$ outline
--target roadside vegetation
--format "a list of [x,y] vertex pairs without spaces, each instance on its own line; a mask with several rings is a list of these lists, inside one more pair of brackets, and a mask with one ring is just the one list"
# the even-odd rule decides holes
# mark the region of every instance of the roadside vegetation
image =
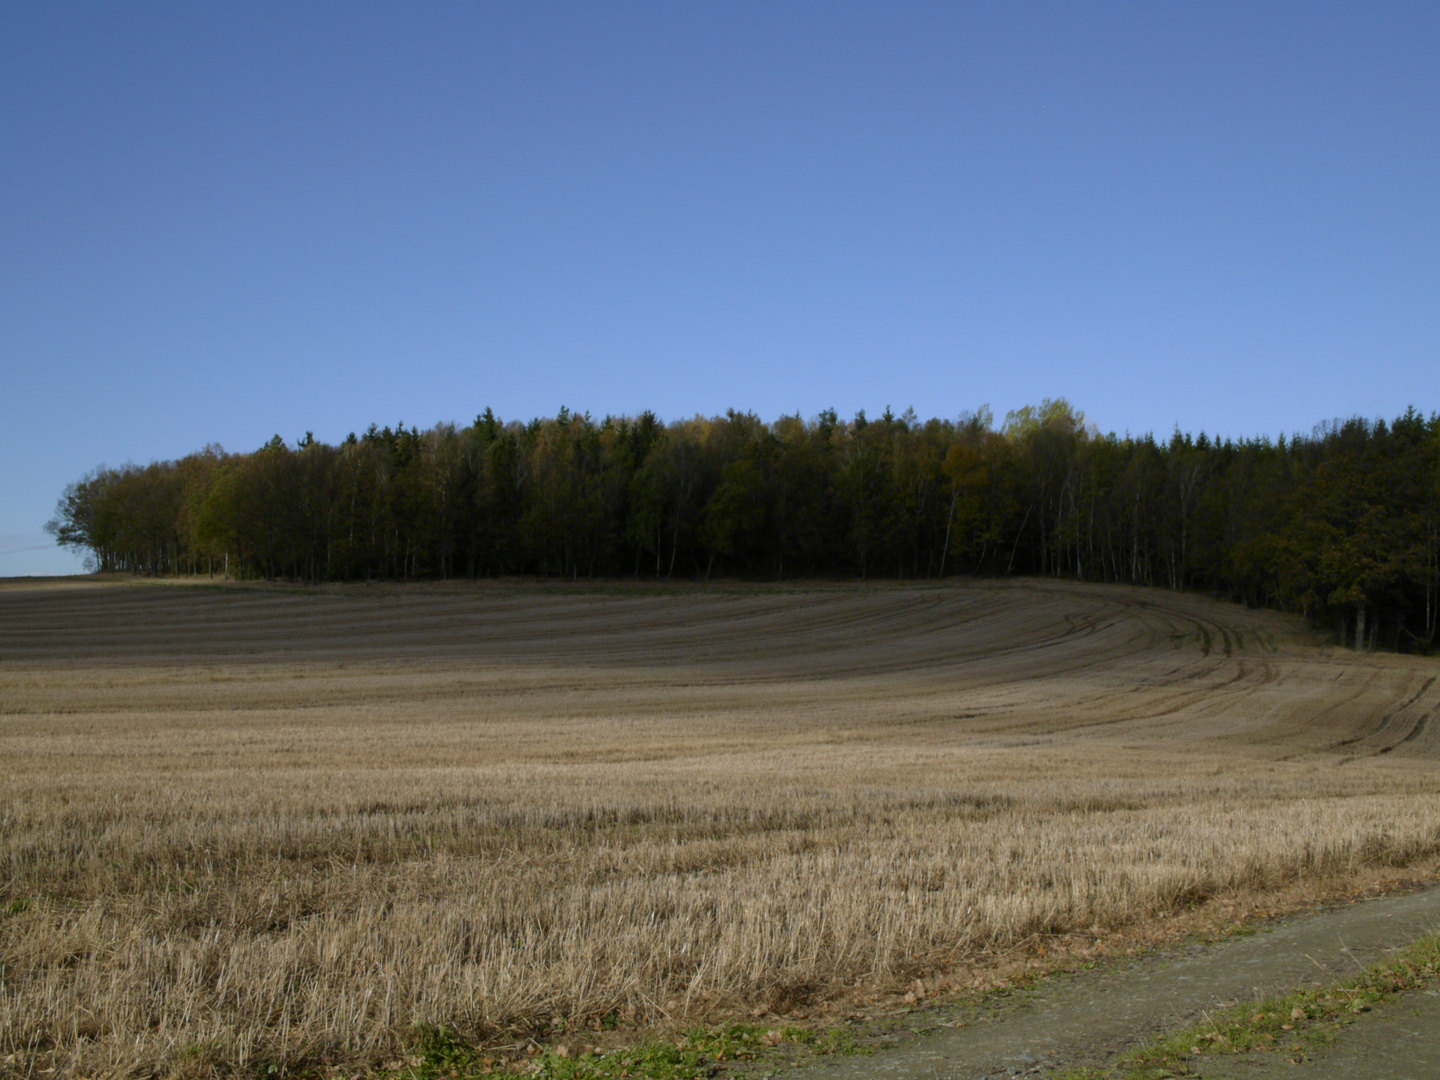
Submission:
[[696,1027],[670,1038],[649,1037],[604,1047],[591,1046],[587,1040],[552,1031],[550,1045],[533,1042],[519,1049],[518,1065],[491,1051],[472,1047],[447,1029],[421,1028],[414,1035],[405,1058],[385,1073],[394,1080],[470,1080],[477,1077],[507,1080],[703,1080],[729,1068],[761,1062],[761,1076],[794,1062],[798,1057],[861,1052],[839,1028],[820,1034],[808,1027],[762,1027],[738,1022],[709,1027]]

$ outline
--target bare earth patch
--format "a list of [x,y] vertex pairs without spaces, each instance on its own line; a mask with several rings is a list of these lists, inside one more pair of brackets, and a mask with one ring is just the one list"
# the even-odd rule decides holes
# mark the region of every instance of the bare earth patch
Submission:
[[1332,650],[1290,618],[1163,592],[1030,581],[940,585],[594,589],[502,584],[304,589],[80,581],[0,583],[0,1053],[12,1071],[197,1075],[364,1068],[394,1060],[422,1025],[441,1025],[504,1056],[562,1027],[613,1040],[736,1016],[812,1023],[1111,956],[1199,911],[1222,921],[1298,889],[1325,895],[1372,879],[1423,872],[1440,849],[1435,662]]

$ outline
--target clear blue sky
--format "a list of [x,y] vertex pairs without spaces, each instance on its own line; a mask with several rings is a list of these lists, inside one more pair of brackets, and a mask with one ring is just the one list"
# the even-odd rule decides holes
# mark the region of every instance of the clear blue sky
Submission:
[[212,442],[249,451],[275,433],[335,440],[370,423],[468,421],[487,404],[508,420],[575,409],[679,417],[737,407],[764,415],[913,407],[924,417],[1067,396],[1105,430],[1278,435],[1336,416],[1440,409],[1440,4],[694,4],[75,4],[10,2],[0,6],[0,571],[0,575],[73,570],[40,532],[63,485],[96,465],[176,457]]

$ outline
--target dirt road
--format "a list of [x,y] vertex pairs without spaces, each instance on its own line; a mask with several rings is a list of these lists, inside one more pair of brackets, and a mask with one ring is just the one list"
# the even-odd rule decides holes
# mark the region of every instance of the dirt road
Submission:
[[[875,1055],[830,1060],[798,1074],[810,1080],[963,1080],[1049,1074],[1057,1070],[1109,1064],[1116,1055],[1162,1033],[1191,1024],[1209,1010],[1303,986],[1332,984],[1440,927],[1440,887],[1287,918],[1267,932],[1214,944],[1182,947],[1103,971],[1052,980],[1000,1007],[940,1010],[925,1023],[940,1025]],[[1202,1077],[1230,1080],[1274,1076],[1370,1079],[1440,1077],[1440,997],[1418,995],[1393,1001],[1347,1030],[1333,1049],[1297,1068],[1278,1054],[1254,1054],[1195,1062]]]

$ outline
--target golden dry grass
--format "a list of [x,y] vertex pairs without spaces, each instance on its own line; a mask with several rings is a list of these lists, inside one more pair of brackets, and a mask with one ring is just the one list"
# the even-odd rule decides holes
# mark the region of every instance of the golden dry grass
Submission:
[[1331,650],[1284,616],[1160,592],[1046,583],[583,590],[513,584],[299,589],[86,581],[0,583],[0,1049],[9,1070],[169,1075],[249,1072],[266,1062],[383,1062],[417,1023],[445,1023],[476,1039],[502,1039],[559,1017],[673,1023],[747,1009],[795,1010],[862,982],[871,987],[977,964],[1021,943],[1149,918],[1205,898],[1418,863],[1440,852],[1436,663]]

